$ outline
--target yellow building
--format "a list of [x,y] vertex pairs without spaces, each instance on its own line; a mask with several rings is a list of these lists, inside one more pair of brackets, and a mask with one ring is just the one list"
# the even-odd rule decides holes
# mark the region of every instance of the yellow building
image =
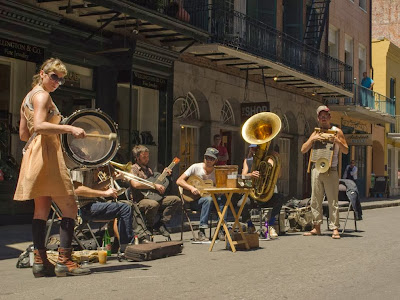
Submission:
[[[374,87],[374,91],[387,97],[392,99],[396,99],[396,92],[400,87],[400,48],[387,39],[383,38],[381,39],[372,40],[372,63],[374,75],[373,77],[375,82]],[[400,105],[399,103],[395,103],[396,124],[391,126],[386,125],[385,130],[385,157],[384,170],[382,170],[382,165],[373,164],[373,172],[384,172],[385,175],[389,176],[390,195],[400,195],[400,139],[387,137],[387,133],[400,133],[400,126],[399,117]]]

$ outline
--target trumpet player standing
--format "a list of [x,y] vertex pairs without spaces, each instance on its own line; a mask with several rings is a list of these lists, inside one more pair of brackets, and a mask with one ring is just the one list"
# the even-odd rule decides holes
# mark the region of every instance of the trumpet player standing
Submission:
[[[341,129],[331,125],[330,121],[331,117],[329,108],[326,106],[319,106],[317,109],[317,115],[318,121],[321,131],[317,132],[314,131],[306,142],[302,145],[301,152],[304,154],[312,148],[315,141],[319,141],[323,142],[328,140],[334,144],[332,162],[329,170],[324,173],[319,172],[316,168],[312,168],[311,179],[312,192],[311,197],[311,208],[313,219],[314,228],[309,232],[304,233],[304,236],[308,236],[321,235],[321,229],[320,227],[323,221],[322,208],[322,202],[325,193],[327,197],[329,210],[329,228],[333,230],[332,239],[340,239],[339,230],[338,232],[339,224],[338,195],[339,189],[338,161],[339,151],[347,155],[348,151],[348,146],[343,133]],[[327,130],[336,131],[337,135],[331,135],[328,137],[320,132]]]

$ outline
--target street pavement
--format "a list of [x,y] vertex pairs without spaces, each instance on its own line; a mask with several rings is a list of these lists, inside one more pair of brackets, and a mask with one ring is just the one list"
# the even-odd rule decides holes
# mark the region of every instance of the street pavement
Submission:
[[[0,282],[0,299],[209,299],[399,299],[400,289],[398,282],[400,271],[400,236],[397,231],[399,227],[400,200],[390,199],[372,202],[364,202],[364,220],[357,222],[359,231],[354,233],[354,222],[349,221],[345,232],[340,240],[332,240],[330,232],[326,230],[326,223],[322,227],[324,231],[322,236],[303,237],[301,232],[282,235],[278,240],[261,241],[259,249],[233,253],[225,249],[225,242],[218,242],[212,252],[208,251],[209,244],[191,244],[191,232],[184,233],[184,248],[182,254],[158,260],[142,262],[119,262],[114,258],[104,266],[97,264],[92,265],[93,274],[88,276],[60,278],[34,278],[31,269],[17,269],[15,265],[19,254],[31,241],[30,225],[0,226],[0,271],[2,275]],[[180,234],[172,234],[174,240],[179,240]],[[385,207],[377,209],[366,209],[380,207]],[[342,211],[341,218],[346,215]]]

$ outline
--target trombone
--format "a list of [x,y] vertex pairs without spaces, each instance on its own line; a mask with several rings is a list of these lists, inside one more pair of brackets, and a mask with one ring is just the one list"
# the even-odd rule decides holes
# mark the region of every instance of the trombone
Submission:
[[123,175],[125,179],[129,180],[133,180],[137,182],[141,183],[150,187],[153,189],[155,189],[156,188],[154,183],[150,181],[139,177],[131,173],[128,172],[126,172],[131,170],[132,164],[133,163],[129,162],[126,164],[122,164],[111,161],[110,160],[110,164],[120,169],[116,169],[116,171]]

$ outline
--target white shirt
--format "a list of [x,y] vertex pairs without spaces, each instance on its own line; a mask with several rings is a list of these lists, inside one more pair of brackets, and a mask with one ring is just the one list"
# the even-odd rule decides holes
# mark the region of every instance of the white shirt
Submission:
[[215,185],[215,168],[210,174],[206,174],[206,172],[204,168],[204,163],[196,163],[192,165],[183,173],[188,177],[192,175],[196,175],[200,177],[204,180],[210,179],[212,180],[214,185]]
[[[355,166],[353,166],[353,168],[351,172],[350,173],[352,177],[353,175],[353,179],[356,180],[357,178],[357,167]],[[343,179],[347,179],[347,173],[350,167],[350,165],[347,165],[343,174]]]

